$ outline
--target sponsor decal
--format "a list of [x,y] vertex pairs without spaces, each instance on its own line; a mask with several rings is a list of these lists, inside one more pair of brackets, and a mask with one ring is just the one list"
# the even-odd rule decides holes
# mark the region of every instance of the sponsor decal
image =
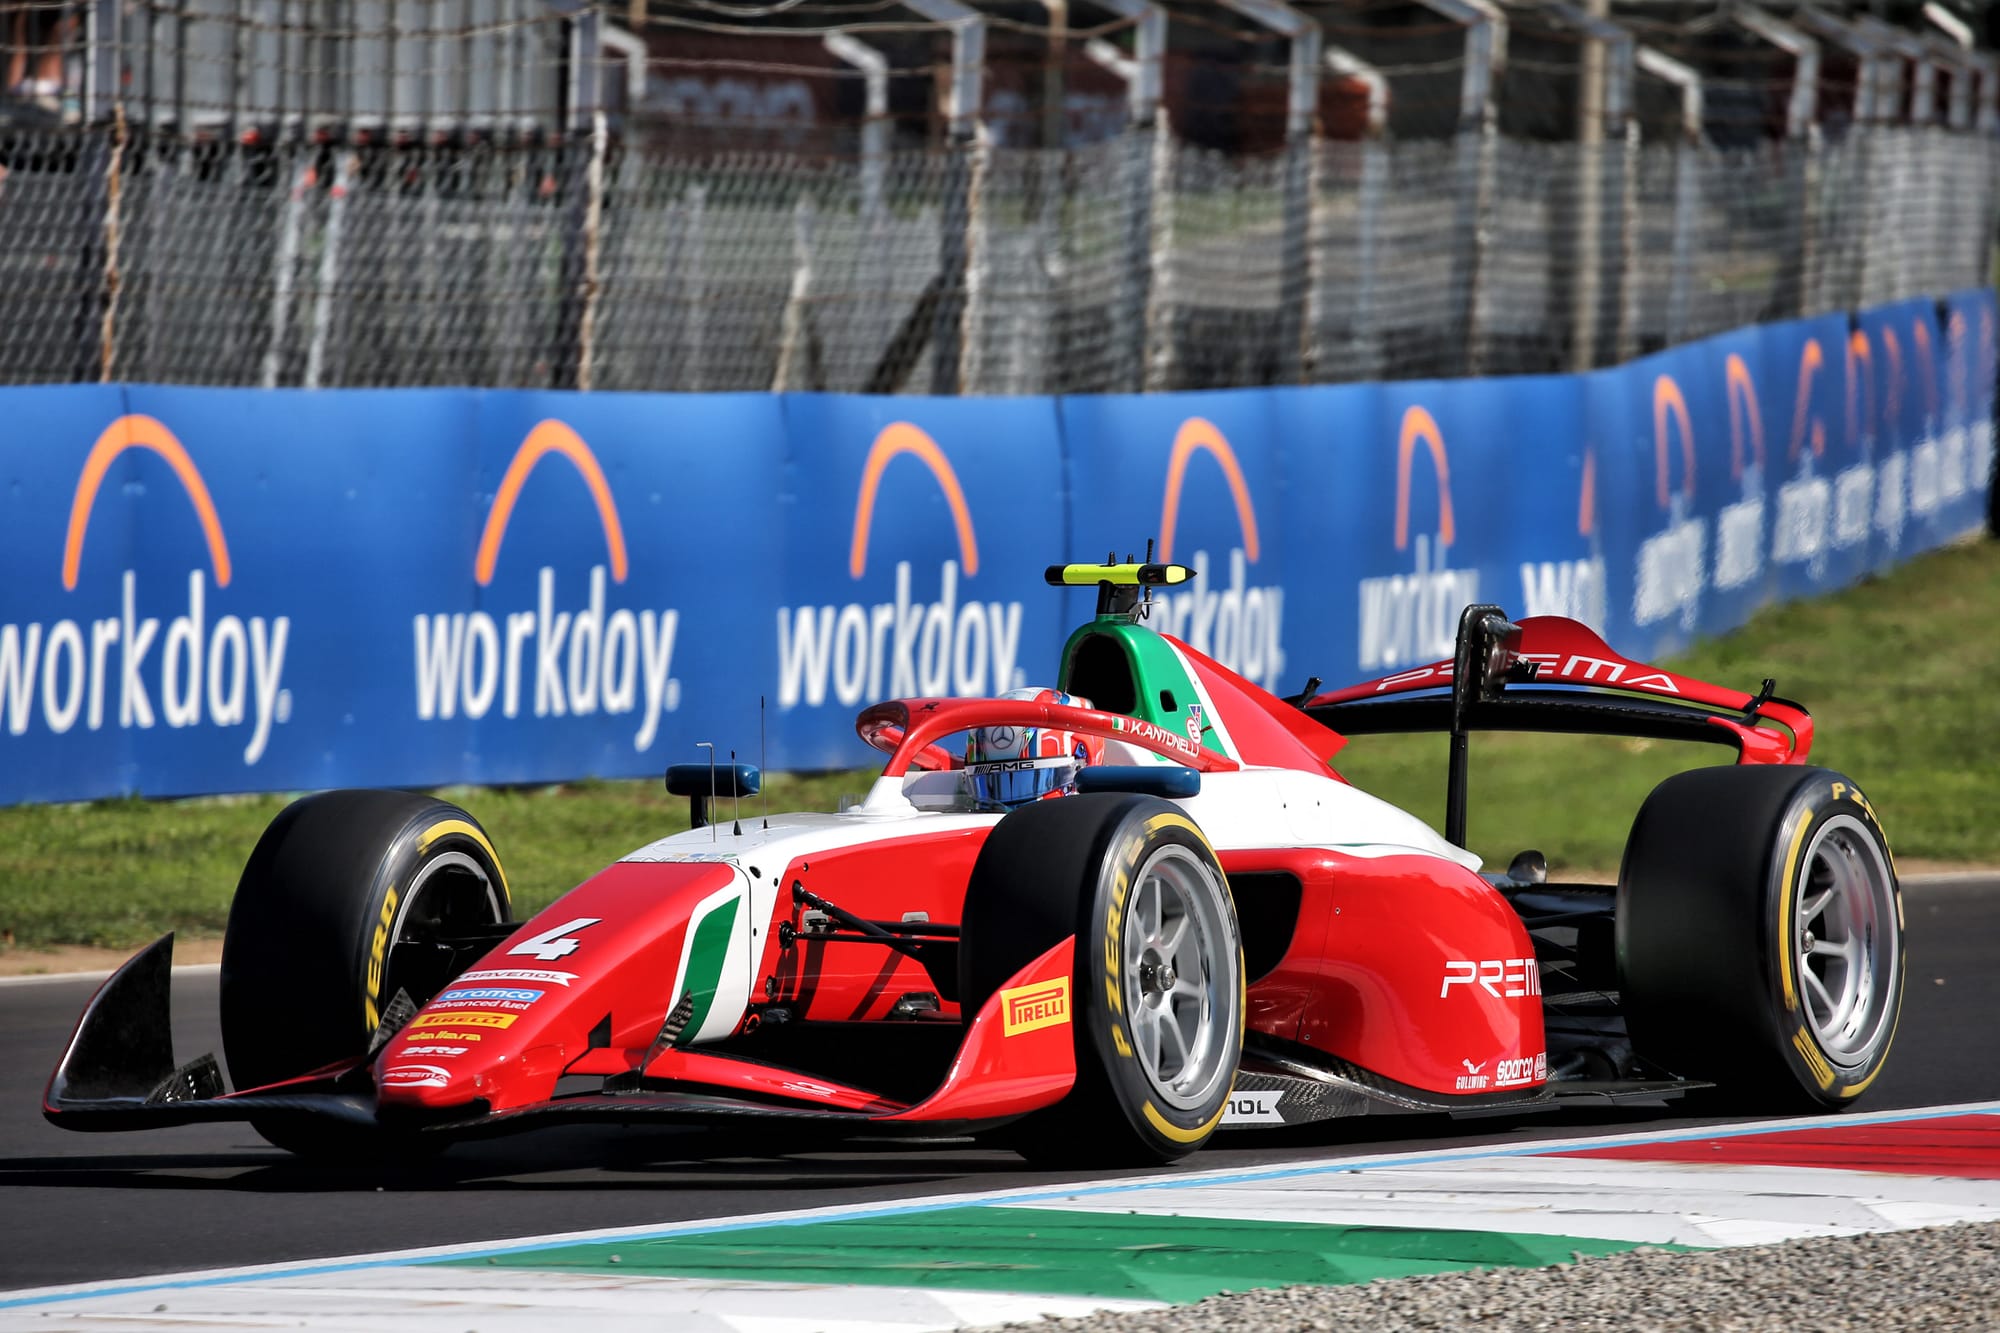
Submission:
[[464,1047],[455,1045],[408,1045],[402,1048],[401,1054],[405,1056],[422,1056],[452,1058],[464,1054]]
[[1449,551],[1455,540],[1455,522],[1445,441],[1434,417],[1425,409],[1414,404],[1405,411],[1399,436],[1395,547],[1399,552],[1411,549],[1410,512],[1411,473],[1416,446],[1423,443],[1433,464],[1439,493],[1436,534],[1415,536],[1413,572],[1359,581],[1360,667],[1373,672],[1452,655],[1459,612],[1465,605],[1479,601],[1479,572],[1449,568]]
[[494,987],[456,987],[439,995],[434,1002],[441,1004],[477,1004],[502,1003],[527,1007],[543,996],[540,990]]
[[1279,1108],[1283,1094],[1277,1090],[1233,1091],[1227,1103],[1222,1123],[1227,1125],[1284,1124]]
[[451,1042],[476,1043],[483,1040],[483,1034],[448,1030],[439,1030],[411,1034],[417,1039],[427,1042]]
[[385,1070],[382,1081],[384,1087],[442,1087],[447,1085],[451,1072],[445,1068],[432,1065],[405,1065],[391,1067]]
[[[502,1029],[509,1028],[519,1015],[504,1013],[478,1012],[440,1012],[419,1015],[411,1024],[411,1028],[438,1027],[492,1028]],[[426,1039],[433,1039],[430,1034],[426,1034]]]
[[953,516],[960,559],[942,562],[933,600],[918,600],[913,568],[907,560],[896,565],[894,599],[885,602],[779,608],[777,615],[780,710],[823,704],[830,693],[839,704],[851,706],[867,698],[999,694],[1027,683],[1017,664],[1023,603],[960,601],[960,579],[979,575],[979,552],[970,512],[955,472],[934,439],[914,424],[896,421],[879,432],[864,464],[849,556],[849,576],[857,582],[864,578],[876,498],[884,470],[899,457],[915,458],[935,477]]
[[1067,1024],[1070,1020],[1070,979],[1066,976],[1052,981],[1005,989],[999,992],[1002,1005],[1004,1035],[1010,1037],[1038,1029]]
[[1185,726],[1189,739],[1194,742],[1199,743],[1204,729],[1203,710],[1200,704],[1189,704],[1187,711],[1187,718]]
[[1192,759],[1200,757],[1201,745],[1180,733],[1169,730],[1145,720],[1114,716],[1112,724],[1114,730],[1160,744]]
[[1537,960],[1532,956],[1524,958],[1446,961],[1439,998],[1448,997],[1453,986],[1477,987],[1496,998],[1517,998],[1541,995]]
[[[1678,686],[1670,675],[1642,664],[1578,654],[1536,652],[1518,654],[1519,660],[1539,663],[1538,682],[1616,685],[1621,688],[1680,694]],[[1441,686],[1450,683],[1454,670],[1453,663],[1446,661],[1387,676],[1377,683],[1376,690],[1382,692],[1415,682],[1426,682]]]
[[[479,719],[496,707],[508,719],[530,709],[534,718],[638,714],[632,748],[643,753],[655,740],[660,717],[679,708],[680,683],[670,675],[678,628],[678,610],[609,606],[605,565],[593,565],[581,601],[559,597],[557,569],[545,565],[538,572],[534,607],[417,615],[414,622],[415,706],[419,720]],[[550,418],[534,426],[517,450],[494,498],[477,551],[473,573],[481,589],[490,585],[515,504],[535,467],[552,453],[571,463],[592,494],[606,542],[610,583],[624,584],[629,570],[621,521],[608,481],[590,447],[565,423]]]
[[514,982],[561,986],[567,988],[578,976],[571,972],[530,969],[484,969],[466,973],[459,977],[456,984]]
[[[1667,528],[1642,542],[1638,553],[1633,610],[1634,621],[1642,627],[1677,615],[1684,630],[1693,630],[1707,573],[1708,535],[1706,520],[1691,512],[1695,495],[1695,444],[1692,422],[1685,398],[1673,376],[1662,374],[1654,381],[1653,404],[1657,502],[1668,515]],[[1683,484],[1679,491],[1670,490],[1669,423],[1677,428],[1683,465]]]
[[367,1028],[371,1033],[381,1024],[378,1005],[386,962],[386,953],[399,899],[398,891],[392,886],[387,892],[371,936],[369,956],[365,974],[366,994],[364,1001],[364,1015]]
[[575,934],[599,922],[601,918],[574,918],[513,945],[508,951],[509,956],[531,956],[546,962],[556,961],[574,952],[580,945],[580,941],[574,938]]
[[[76,596],[77,614],[49,622],[0,624],[0,726],[17,737],[36,724],[56,735],[82,730],[221,727],[245,729],[242,763],[254,767],[265,754],[275,727],[291,718],[292,696],[282,685],[291,622],[288,616],[239,615],[225,594],[234,575],[225,531],[202,474],[170,428],[150,416],[126,415],[107,426],[86,457],[72,500],[60,572],[65,592]],[[199,523],[209,555],[209,569],[188,572],[184,599],[166,606],[142,594],[136,570],[123,570],[116,599],[106,604],[78,591],[82,555],[96,500],[116,460],[134,448],[151,452],[171,467]]]
[[1543,1082],[1546,1078],[1546,1052],[1539,1052],[1533,1056],[1501,1060],[1497,1063],[1494,1076],[1494,1087],[1501,1088]]
[[1199,417],[1186,419],[1177,430],[1168,462],[1159,533],[1158,560],[1172,562],[1186,473],[1197,453],[1207,453],[1220,468],[1236,512],[1240,542],[1226,551],[1227,581],[1212,573],[1210,551],[1197,548],[1186,562],[1197,575],[1184,589],[1156,596],[1155,626],[1266,688],[1278,686],[1284,674],[1283,631],[1283,588],[1274,583],[1250,583],[1250,568],[1261,561],[1261,540],[1256,511],[1236,454],[1226,436],[1212,423]]
[[1486,1061],[1476,1063],[1468,1059],[1462,1059],[1461,1063],[1467,1072],[1456,1077],[1456,1091],[1476,1091],[1488,1089],[1491,1079],[1484,1071]]

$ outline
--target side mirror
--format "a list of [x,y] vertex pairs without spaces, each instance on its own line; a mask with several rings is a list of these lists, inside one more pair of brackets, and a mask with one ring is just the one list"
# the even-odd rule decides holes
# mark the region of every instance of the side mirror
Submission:
[[670,794],[690,798],[692,828],[705,827],[709,822],[709,807],[711,800],[755,795],[761,790],[761,772],[755,765],[736,763],[710,765],[706,763],[682,763],[668,766],[665,775],[665,789]]

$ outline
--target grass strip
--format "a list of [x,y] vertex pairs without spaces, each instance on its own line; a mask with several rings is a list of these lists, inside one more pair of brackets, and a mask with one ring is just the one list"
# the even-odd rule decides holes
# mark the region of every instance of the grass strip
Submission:
[[[1834,596],[1768,609],[1741,629],[1665,664],[1687,674],[1750,690],[1772,675],[1781,695],[1806,703],[1817,722],[1813,761],[1848,772],[1870,794],[1899,856],[1968,864],[2000,864],[2000,823],[1989,816],[2000,759],[2000,543],[1983,541],[1935,552]],[[0,809],[0,947],[135,946],[170,928],[192,937],[221,935],[238,873],[262,829],[289,798],[270,795],[175,801],[128,800]],[[1469,835],[1475,851],[1502,865],[1520,848],[1540,847],[1556,869],[1615,869],[1633,815],[1653,783],[1681,768],[1729,760],[1722,747],[1614,738],[1494,734],[1473,738]],[[440,793],[470,810],[495,837],[524,917],[633,847],[688,826],[687,802],[666,796],[657,779],[506,789],[451,788]],[[1338,757],[1341,772],[1362,787],[1441,825],[1446,746],[1443,737],[1357,737]],[[866,773],[769,775],[770,809],[834,809],[841,795],[865,791]]]

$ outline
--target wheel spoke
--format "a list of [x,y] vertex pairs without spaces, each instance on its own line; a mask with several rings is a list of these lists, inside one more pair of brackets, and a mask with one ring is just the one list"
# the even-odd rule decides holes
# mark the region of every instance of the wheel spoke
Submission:
[[1821,915],[1836,892],[1836,887],[1831,885],[1824,890],[1816,894],[1801,897],[1798,913],[1798,921],[1802,926],[1808,924]]
[[1183,914],[1174,921],[1171,934],[1158,945],[1159,951],[1163,956],[1174,961],[1177,971],[1181,970],[1180,965],[1179,951],[1188,934],[1189,918]]
[[1178,1056],[1172,1075],[1177,1076],[1185,1070],[1189,1057],[1189,1043],[1170,1006],[1163,1007],[1158,1025],[1160,1036],[1160,1056],[1155,1068],[1161,1077],[1171,1082],[1165,1063],[1165,1047],[1170,1036]]
[[1833,1017],[1838,1011],[1840,1006],[1819,976],[1806,966],[1802,957],[1800,967],[1805,988],[1818,1003],[1819,1008],[1828,1016],[1820,1026],[1829,1028]]
[[1808,951],[1809,956],[1830,956],[1852,960],[1854,942],[1850,940],[1834,941],[1815,937]]

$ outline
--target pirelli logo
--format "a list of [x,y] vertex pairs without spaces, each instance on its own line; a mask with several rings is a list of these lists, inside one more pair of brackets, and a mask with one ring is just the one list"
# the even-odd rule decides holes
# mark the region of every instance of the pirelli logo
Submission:
[[1004,1035],[1009,1037],[1047,1027],[1067,1024],[1070,1020],[1070,979],[1066,976],[1047,982],[1001,990]]
[[411,1028],[440,1027],[469,1028],[509,1028],[516,1020],[518,1014],[483,1012],[443,1012],[421,1015],[411,1023]]

